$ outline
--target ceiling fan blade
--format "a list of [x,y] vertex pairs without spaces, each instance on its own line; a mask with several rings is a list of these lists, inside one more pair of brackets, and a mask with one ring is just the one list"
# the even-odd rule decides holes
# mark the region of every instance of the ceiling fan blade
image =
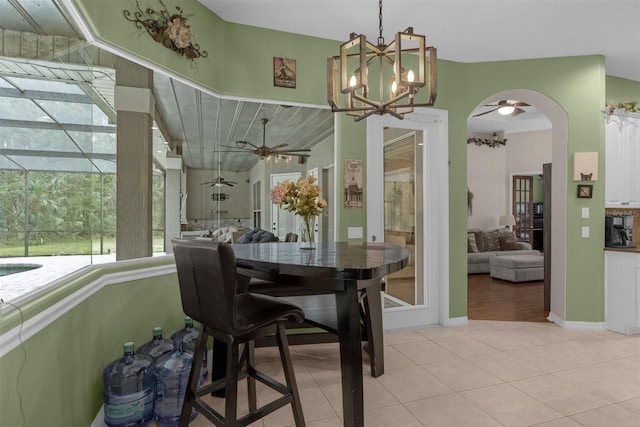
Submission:
[[477,117],[485,115],[490,113],[499,109],[500,108],[496,108],[489,110],[485,112],[474,115],[471,117]]
[[233,183],[225,181],[225,182],[222,183],[226,185],[228,185],[226,186],[232,187],[236,184],[234,183]]
[[512,117],[518,116],[520,114],[525,112],[526,111],[520,108],[516,107],[512,113],[511,114]]
[[530,106],[530,105],[524,102],[521,102],[520,101],[510,104],[513,105],[515,107],[523,107]]
[[216,183],[213,181],[209,181],[211,182],[206,182],[199,184],[201,185],[212,184]]
[[236,147],[239,148],[244,148],[239,146],[238,147],[238,142],[239,143],[243,145],[248,145],[256,149],[259,148],[259,147],[252,143],[247,141],[236,141]]
[[283,144],[279,144],[274,146],[269,149],[274,150],[275,150],[280,148],[288,146],[288,144],[286,143],[281,143]]

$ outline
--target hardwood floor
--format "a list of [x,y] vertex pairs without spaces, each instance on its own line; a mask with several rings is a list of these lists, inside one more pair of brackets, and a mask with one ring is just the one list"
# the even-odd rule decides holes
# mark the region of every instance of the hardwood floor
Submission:
[[489,274],[470,274],[468,278],[468,318],[476,320],[497,320],[543,322],[547,322],[548,311],[544,311],[543,290],[543,281],[514,283],[497,279],[492,279]]

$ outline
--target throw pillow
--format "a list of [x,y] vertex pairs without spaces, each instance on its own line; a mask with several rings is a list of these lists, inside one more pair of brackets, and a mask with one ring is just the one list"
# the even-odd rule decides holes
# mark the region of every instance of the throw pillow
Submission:
[[498,230],[493,230],[489,231],[484,231],[483,234],[484,247],[484,251],[488,252],[491,251],[498,251],[502,250],[499,239],[500,235]]
[[469,232],[468,237],[468,252],[470,253],[474,253],[479,252],[476,241],[475,234]]
[[485,252],[484,243],[483,235],[484,237],[483,231],[477,230],[479,231],[474,232],[476,242],[479,252]]
[[506,251],[507,250],[518,250],[518,246],[514,236],[513,233],[501,233],[499,240],[502,250]]

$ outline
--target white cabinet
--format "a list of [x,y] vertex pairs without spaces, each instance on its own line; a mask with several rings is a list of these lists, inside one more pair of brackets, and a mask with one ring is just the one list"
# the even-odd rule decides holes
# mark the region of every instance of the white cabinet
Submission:
[[618,115],[611,115],[607,120],[605,128],[605,185],[606,207],[622,208],[640,208],[640,117],[634,117]]
[[605,275],[606,303],[605,320],[607,329],[626,334],[640,333],[640,252],[605,251]]

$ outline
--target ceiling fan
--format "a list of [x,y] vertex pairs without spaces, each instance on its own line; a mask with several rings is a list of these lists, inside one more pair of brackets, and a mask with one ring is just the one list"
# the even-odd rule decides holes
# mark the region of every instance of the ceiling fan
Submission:
[[235,146],[224,146],[230,148],[236,148],[236,150],[230,150],[226,152],[252,153],[258,156],[260,160],[264,159],[269,160],[273,158],[285,160],[289,160],[291,156],[306,157],[310,157],[310,154],[303,154],[303,153],[312,151],[309,149],[283,149],[289,144],[283,143],[270,147],[266,146],[266,126],[269,120],[265,118],[261,119],[263,126],[263,138],[262,145],[258,146],[248,141],[236,141]]
[[495,104],[486,104],[485,107],[496,107],[492,109],[472,116],[473,117],[477,117],[485,115],[498,110],[498,113],[502,115],[507,115],[516,116],[526,111],[520,107],[525,107],[530,105],[523,102],[511,100],[502,100]]
[[200,185],[210,184],[212,186],[221,187],[225,185],[232,187],[237,184],[237,182],[229,181],[225,180],[223,177],[219,177],[215,179],[215,180],[207,182],[201,183]]

